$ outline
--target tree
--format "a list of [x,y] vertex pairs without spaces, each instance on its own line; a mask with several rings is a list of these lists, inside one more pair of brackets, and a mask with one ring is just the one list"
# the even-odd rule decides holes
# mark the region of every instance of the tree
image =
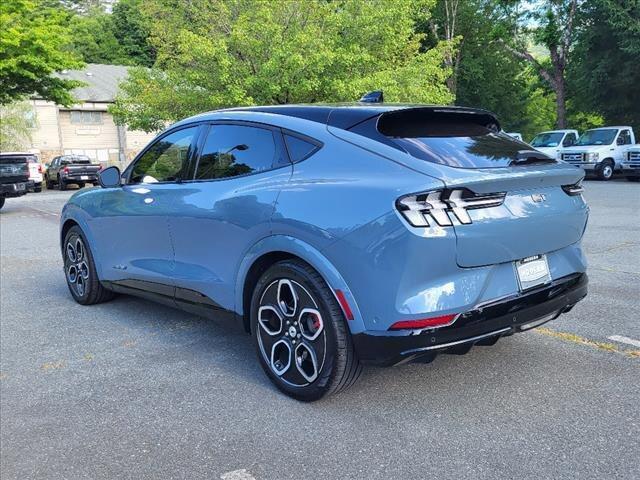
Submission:
[[131,64],[130,59],[114,34],[113,16],[99,9],[93,9],[85,15],[73,14],[69,21],[71,33],[71,50],[88,63],[119,64]]
[[16,102],[14,103],[0,106],[0,151],[18,151],[23,150],[29,147],[31,143],[31,132],[34,127],[33,122],[34,117],[32,107],[26,102]]
[[0,21],[3,31],[0,37],[0,104],[4,105],[36,93],[41,98],[65,105],[73,104],[73,98],[69,91],[82,83],[56,77],[54,72],[66,69],[82,67],[82,63],[76,56],[64,48],[69,41],[69,29],[64,26],[65,14],[60,11],[45,7],[36,1],[26,0],[3,0],[0,4]]
[[149,42],[149,25],[141,10],[141,0],[121,0],[113,6],[112,21],[112,30],[120,45],[124,54],[129,60],[131,64],[151,67],[155,61],[155,50]]
[[421,51],[422,35],[415,33],[415,18],[428,14],[435,0],[378,0],[367,2],[348,0],[333,2],[321,0],[296,0],[285,2],[272,2],[265,0],[230,0],[214,2],[196,0],[176,6],[172,0],[150,0],[144,3],[145,13],[150,23],[150,41],[157,51],[157,59],[153,69],[132,69],[112,110],[118,120],[133,127],[149,131],[160,128],[170,121],[205,110],[234,105],[329,101],[353,101],[368,90],[384,89],[386,101],[449,103],[454,99],[445,83],[451,70],[443,66],[444,57],[451,53],[452,45],[443,41],[427,51]]
[[537,27],[529,29],[535,42],[544,46],[548,49],[550,57],[549,62],[541,61],[529,52],[526,36],[518,49],[507,45],[507,47],[514,55],[528,62],[548,85],[555,95],[556,99],[556,128],[566,128],[566,71],[571,49],[575,39],[575,18],[579,0],[546,0],[545,2],[533,4],[533,9],[524,16],[528,22],[534,21]]
[[608,122],[616,124],[629,124],[640,128],[640,43],[640,0],[591,0],[583,5],[580,14],[581,26],[577,35],[575,54],[577,61],[572,64],[569,73],[569,83],[574,92],[573,101],[582,107],[602,113]]

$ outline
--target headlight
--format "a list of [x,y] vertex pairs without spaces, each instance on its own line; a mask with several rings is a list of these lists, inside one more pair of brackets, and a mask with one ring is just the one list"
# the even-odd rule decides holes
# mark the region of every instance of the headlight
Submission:
[[586,161],[589,162],[597,162],[599,159],[599,153],[595,152],[591,152],[593,153],[587,153],[586,156]]

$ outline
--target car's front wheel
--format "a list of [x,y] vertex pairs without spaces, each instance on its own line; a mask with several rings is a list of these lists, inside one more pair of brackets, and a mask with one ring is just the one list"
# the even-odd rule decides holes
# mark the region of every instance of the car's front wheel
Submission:
[[115,294],[103,287],[98,278],[92,253],[84,235],[81,229],[77,226],[72,226],[66,234],[63,244],[63,248],[64,268],[66,280],[69,290],[75,301],[83,305],[89,305],[104,302],[111,299]]
[[251,331],[261,366],[271,380],[281,391],[298,400],[307,401],[317,400],[328,394],[337,393],[353,384],[360,375],[362,368],[358,360],[343,313],[332,292],[319,274],[306,263],[296,260],[285,260],[275,264],[264,273],[254,289],[251,305]]
[[614,171],[614,163],[609,160],[605,160],[599,168],[598,167],[597,174],[599,179],[606,181],[611,179],[613,175]]

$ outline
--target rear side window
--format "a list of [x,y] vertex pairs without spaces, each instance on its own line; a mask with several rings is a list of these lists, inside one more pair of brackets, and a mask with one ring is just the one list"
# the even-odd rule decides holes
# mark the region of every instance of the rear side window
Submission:
[[219,179],[251,174],[270,169],[277,165],[280,157],[280,153],[275,140],[273,131],[269,129],[240,125],[221,125],[215,124],[210,127],[196,170],[196,180]]
[[285,142],[291,161],[295,163],[303,160],[307,158],[317,151],[321,147],[317,143],[306,140],[299,137],[287,134],[284,134]]
[[[505,167],[519,163],[524,152],[532,150],[528,145],[500,131],[495,119],[490,114],[448,111],[442,112],[416,108],[389,112],[361,124],[351,131],[371,137],[372,126],[366,127],[365,123],[374,122],[377,134],[381,137],[375,139],[391,145],[418,159],[451,167],[475,169]],[[550,159],[544,162],[556,163]]]

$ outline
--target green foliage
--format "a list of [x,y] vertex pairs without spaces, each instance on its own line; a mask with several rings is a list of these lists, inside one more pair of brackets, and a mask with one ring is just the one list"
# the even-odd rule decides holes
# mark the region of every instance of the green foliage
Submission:
[[131,63],[123,48],[114,34],[113,22],[112,15],[106,13],[100,10],[92,10],[87,16],[75,15],[71,17],[69,25],[71,30],[71,49],[87,63],[122,64],[127,64]]
[[69,29],[65,26],[66,16],[64,12],[46,7],[37,1],[25,0],[3,0],[0,4],[0,24],[3,30],[0,36],[0,104],[6,104],[34,94],[62,105],[70,105],[74,101],[69,91],[81,83],[55,77],[53,73],[64,69],[77,68],[83,66],[76,56],[63,48],[69,41]]
[[27,149],[30,145],[31,141],[31,132],[34,126],[33,119],[33,111],[30,105],[26,102],[16,102],[6,105],[0,106],[0,151],[18,151]]
[[172,0],[149,0],[144,7],[151,29],[151,42],[157,50],[157,60],[153,69],[132,69],[112,110],[119,121],[147,131],[159,129],[167,122],[206,110],[233,105],[331,101],[352,101],[368,90],[384,89],[386,101],[448,103],[454,99],[444,83],[451,71],[442,66],[444,56],[455,47],[450,43],[441,43],[426,51],[421,51],[423,36],[415,32],[414,21],[418,15],[428,15],[432,1],[385,0],[328,2],[323,0],[294,0],[286,2],[273,2],[265,0],[231,0],[214,2],[194,0],[177,8]]
[[588,109],[601,112],[609,124],[630,124],[640,129],[640,0],[592,0],[584,4],[581,14],[581,25],[574,54],[575,61],[570,68],[569,85],[573,92],[574,102]]
[[142,0],[120,0],[113,6],[112,21],[112,28],[113,34],[116,38],[124,55],[129,59],[129,63],[148,67],[152,66],[155,60],[155,51],[150,44],[148,40],[149,36],[149,27],[147,22],[141,11],[141,6]]

